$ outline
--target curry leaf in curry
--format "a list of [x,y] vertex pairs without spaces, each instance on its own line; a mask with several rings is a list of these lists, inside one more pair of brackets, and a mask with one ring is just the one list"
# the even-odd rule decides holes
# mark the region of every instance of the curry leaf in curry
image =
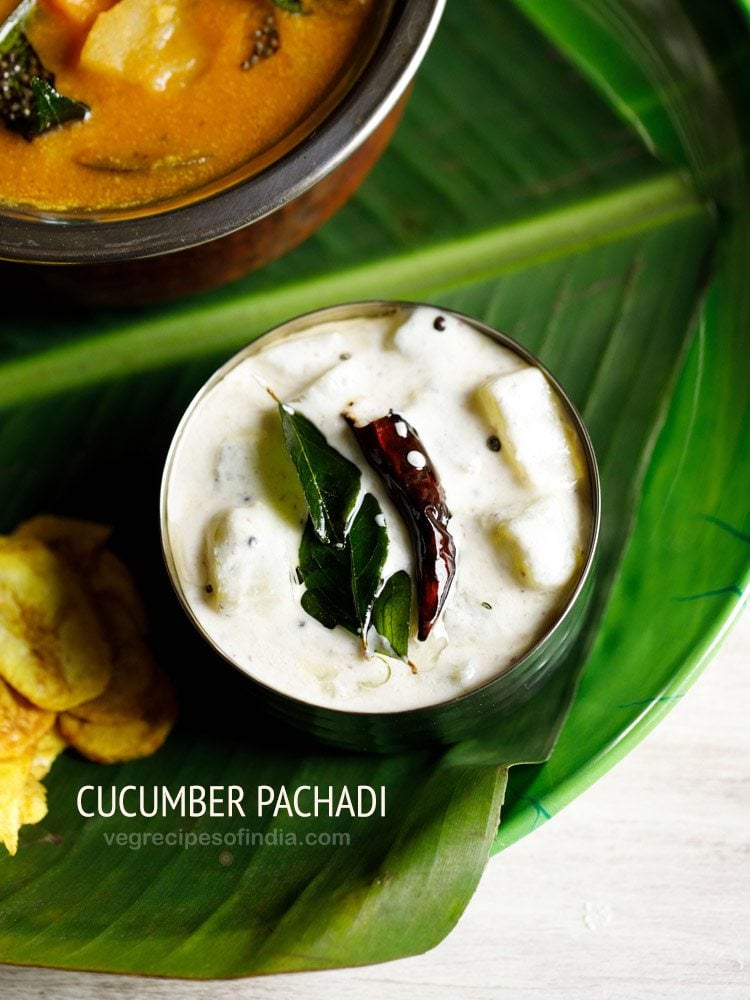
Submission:
[[361,638],[365,652],[368,648],[368,632],[372,624],[383,643],[375,642],[375,649],[406,659],[411,618],[411,580],[405,571],[396,572],[383,587],[382,574],[388,551],[388,531],[378,499],[367,492],[351,516],[359,498],[361,474],[358,468],[331,446],[311,421],[288,404],[280,403],[279,408],[286,445],[304,492],[309,511],[299,551],[298,580],[306,586],[301,599],[302,609],[327,628],[341,627]]
[[17,132],[28,141],[67,122],[86,118],[90,110],[87,105],[59,93],[54,87],[55,77],[44,65],[24,32],[24,21],[35,5],[35,0],[25,0],[0,26],[0,118],[9,130]]
[[411,620],[412,588],[410,576],[402,570],[393,574],[386,582],[373,604],[372,622],[378,635],[386,640],[395,654],[405,660],[408,654],[408,643]]
[[273,4],[277,7],[288,12],[296,14],[303,13],[304,9],[302,0],[272,0]]
[[313,527],[321,542],[342,546],[347,532],[348,522],[356,503],[359,492],[361,474],[359,468],[328,444],[324,436],[311,421],[288,404],[280,403],[279,408],[286,447],[294,465],[307,502]]
[[388,549],[388,538],[385,519],[377,500],[372,494],[366,493],[353,520],[347,540],[347,547],[350,553],[351,579],[351,587],[354,605],[360,627],[364,636],[369,625],[376,593],[381,583],[381,576]]
[[59,93],[49,81],[35,76],[31,81],[31,88],[36,106],[36,121],[37,135],[72,121],[84,119],[90,113],[87,105]]
[[308,518],[299,552],[299,572],[307,589],[302,597],[302,605],[305,611],[329,629],[339,624],[353,634],[366,638],[388,548],[387,532],[379,503],[373,495],[368,493],[364,497],[354,517],[343,548],[323,543]]
[[320,7],[329,13],[346,16],[361,6],[361,0],[306,0],[270,0],[278,8],[294,14],[313,13],[316,7]]
[[307,586],[301,600],[303,609],[327,628],[332,629],[339,625],[353,634],[357,634],[357,625],[350,583],[349,554],[345,547],[337,548],[322,542],[308,518],[303,534],[299,552],[298,578]]

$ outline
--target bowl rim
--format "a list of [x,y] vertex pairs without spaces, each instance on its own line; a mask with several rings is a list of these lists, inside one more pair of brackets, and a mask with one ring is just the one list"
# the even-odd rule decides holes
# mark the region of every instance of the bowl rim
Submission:
[[[214,652],[273,698],[284,702],[303,712],[314,712],[329,719],[335,728],[336,719],[398,721],[409,725],[431,720],[435,713],[479,699],[490,689],[499,684],[510,684],[559,636],[564,638],[566,625],[572,621],[580,601],[585,601],[598,553],[602,506],[601,481],[593,444],[583,418],[558,380],[534,354],[505,333],[482,321],[455,310],[423,302],[402,300],[362,300],[315,309],[294,317],[263,332],[233,355],[202,384],[186,408],[176,428],[165,460],[159,495],[159,515],[162,555],[172,587],[189,620]],[[171,472],[183,434],[194,412],[208,393],[241,363],[261,349],[265,338],[272,336],[284,337],[302,333],[315,323],[334,322],[347,318],[381,315],[399,310],[414,310],[421,307],[439,310],[459,320],[515,353],[528,363],[541,370],[551,384],[573,424],[583,449],[589,481],[591,510],[590,532],[586,556],[575,585],[554,621],[531,647],[504,670],[475,688],[439,702],[414,708],[377,712],[370,710],[340,709],[305,701],[259,680],[224,653],[199,621],[181,587],[169,541],[168,495]]]
[[154,211],[119,219],[58,214],[50,211],[0,206],[0,259],[29,263],[88,264],[140,259],[177,252],[226,236],[257,221],[295,200],[343,163],[375,131],[404,94],[429,48],[447,0],[397,0],[381,39],[363,71],[332,110],[314,130],[280,158],[253,175],[185,205],[154,204]]

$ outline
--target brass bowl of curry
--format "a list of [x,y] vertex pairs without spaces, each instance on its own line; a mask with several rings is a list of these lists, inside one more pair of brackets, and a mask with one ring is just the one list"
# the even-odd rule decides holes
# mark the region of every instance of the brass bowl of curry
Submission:
[[72,264],[72,268],[24,268],[25,272],[69,296],[110,301],[149,301],[210,287],[263,265],[303,240],[349,197],[383,151],[403,108],[407,91],[437,26],[445,0],[211,0],[25,0],[21,4],[0,0],[0,259],[15,265]]

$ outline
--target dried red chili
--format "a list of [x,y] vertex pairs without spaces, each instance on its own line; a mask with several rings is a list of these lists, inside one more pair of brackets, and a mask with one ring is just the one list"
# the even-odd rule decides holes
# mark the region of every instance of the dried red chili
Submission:
[[418,603],[418,639],[423,640],[427,638],[443,607],[455,574],[456,564],[455,543],[447,527],[451,516],[439,478],[416,430],[400,415],[392,411],[387,415],[360,427],[349,414],[344,414],[367,460],[383,480],[390,496],[406,521],[416,556],[416,579]]

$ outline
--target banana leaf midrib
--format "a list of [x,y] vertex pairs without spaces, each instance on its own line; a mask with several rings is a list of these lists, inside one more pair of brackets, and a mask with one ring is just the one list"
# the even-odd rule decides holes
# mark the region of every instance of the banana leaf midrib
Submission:
[[323,305],[368,298],[428,299],[444,290],[622,239],[707,210],[679,172],[665,173],[594,196],[562,208],[356,266],[333,275],[314,276],[245,295],[240,299],[158,319],[124,323],[120,329],[0,364],[0,408],[64,391],[237,347],[279,322]]

